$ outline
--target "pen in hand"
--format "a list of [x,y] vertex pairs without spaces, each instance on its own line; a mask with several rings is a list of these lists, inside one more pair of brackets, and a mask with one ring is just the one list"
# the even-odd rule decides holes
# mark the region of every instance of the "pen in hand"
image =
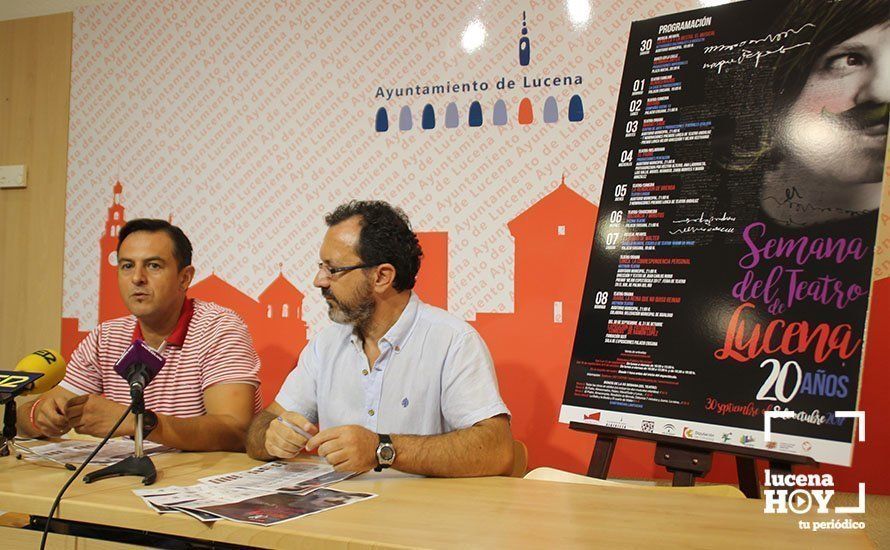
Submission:
[[288,427],[300,435],[304,437],[308,440],[312,438],[313,436],[298,426],[290,422],[281,416],[277,416],[277,420],[281,422]]

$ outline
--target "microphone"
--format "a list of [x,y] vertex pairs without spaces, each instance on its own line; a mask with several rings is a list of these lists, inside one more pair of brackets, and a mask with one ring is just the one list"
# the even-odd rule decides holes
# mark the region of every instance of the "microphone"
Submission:
[[114,366],[115,372],[127,381],[130,386],[131,393],[136,392],[141,393],[165,365],[165,358],[150,347],[142,339],[137,339],[126,351]]
[[[141,476],[145,485],[153,484],[156,479],[157,471],[150,458],[143,452],[143,425],[145,411],[144,390],[165,365],[165,358],[140,339],[136,339],[113,367],[115,372],[127,381],[130,388],[131,404],[99,446],[104,445],[127,415],[132,412],[135,416],[134,444],[135,448],[134,456],[130,456],[117,463],[86,475],[83,479],[86,484],[109,477],[133,475]],[[87,459],[87,463],[96,453],[98,449]]]
[[15,371],[0,371],[0,402],[4,407],[4,416],[2,434],[0,456],[6,456],[16,453],[17,458],[21,458],[21,452],[60,464],[70,470],[76,469],[73,465],[61,462],[54,458],[37,452],[16,443],[17,431],[17,410],[14,398],[18,396],[44,393],[59,384],[64,377],[66,370],[66,362],[57,351],[49,349],[40,349],[24,357],[16,366]]
[[0,371],[0,405],[18,396],[44,393],[57,385],[64,377],[66,370],[66,362],[57,351],[50,349],[40,349],[24,357],[16,366],[14,371]]

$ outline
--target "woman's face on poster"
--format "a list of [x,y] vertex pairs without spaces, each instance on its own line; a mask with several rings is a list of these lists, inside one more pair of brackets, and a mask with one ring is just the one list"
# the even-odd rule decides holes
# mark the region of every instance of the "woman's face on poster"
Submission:
[[882,180],[888,123],[887,106],[890,101],[890,21],[868,29],[830,48],[816,60],[799,96],[780,123],[780,137],[784,153],[816,177],[834,179],[840,184],[874,183]]

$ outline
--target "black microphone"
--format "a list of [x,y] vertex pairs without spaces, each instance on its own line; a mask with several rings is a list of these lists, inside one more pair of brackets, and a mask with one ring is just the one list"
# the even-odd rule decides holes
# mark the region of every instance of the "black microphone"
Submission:
[[131,365],[126,369],[124,378],[127,380],[132,390],[142,391],[148,384],[151,381],[152,377],[145,363],[139,362]]

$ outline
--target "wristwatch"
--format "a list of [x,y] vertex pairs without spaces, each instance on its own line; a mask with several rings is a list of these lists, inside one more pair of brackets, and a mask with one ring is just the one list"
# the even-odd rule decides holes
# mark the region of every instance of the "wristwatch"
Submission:
[[375,471],[380,472],[384,469],[389,468],[393,464],[396,457],[396,453],[390,436],[386,434],[378,434],[379,442],[376,452],[378,466],[374,468]]
[[159,421],[157,416],[153,411],[146,410],[143,416],[143,425],[142,436],[145,440],[149,435],[157,426]]

